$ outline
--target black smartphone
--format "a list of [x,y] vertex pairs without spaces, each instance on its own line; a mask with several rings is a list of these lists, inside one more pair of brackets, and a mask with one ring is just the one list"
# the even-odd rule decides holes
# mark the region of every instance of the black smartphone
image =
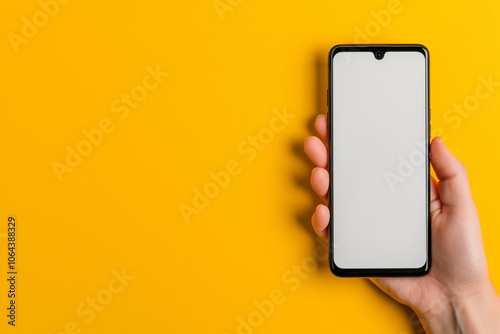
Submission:
[[350,277],[399,276],[419,276],[429,272],[431,264],[430,203],[430,159],[429,52],[423,45],[411,44],[394,44],[390,45],[337,45],[329,51],[329,64],[328,113],[330,194],[329,198],[330,216],[330,267],[335,276]]

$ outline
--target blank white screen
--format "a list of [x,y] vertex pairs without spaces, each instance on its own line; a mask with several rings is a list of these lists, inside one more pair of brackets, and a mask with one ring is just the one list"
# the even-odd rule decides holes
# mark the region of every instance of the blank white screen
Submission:
[[387,52],[382,60],[376,60],[372,52],[339,52],[333,58],[333,75],[331,129],[333,133],[333,181],[333,215],[334,261],[339,268],[421,268],[427,260],[426,160],[423,155],[428,153],[424,146],[426,133],[426,60],[422,52]]

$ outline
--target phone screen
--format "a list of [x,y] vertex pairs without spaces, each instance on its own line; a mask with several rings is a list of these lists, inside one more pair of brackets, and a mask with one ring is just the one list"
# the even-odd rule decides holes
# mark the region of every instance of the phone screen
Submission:
[[423,268],[428,260],[428,186],[429,182],[428,137],[428,53],[417,50],[393,49],[388,47],[379,53],[371,49],[340,52],[334,54],[331,60],[331,95],[330,124],[331,140],[329,150],[330,156],[332,222],[333,262],[341,269],[374,269]]

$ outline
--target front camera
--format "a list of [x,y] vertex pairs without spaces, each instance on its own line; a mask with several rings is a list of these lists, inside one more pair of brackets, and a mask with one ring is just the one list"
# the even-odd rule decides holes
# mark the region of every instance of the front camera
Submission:
[[380,51],[376,51],[375,54],[375,58],[379,60],[383,59],[384,55],[384,52]]

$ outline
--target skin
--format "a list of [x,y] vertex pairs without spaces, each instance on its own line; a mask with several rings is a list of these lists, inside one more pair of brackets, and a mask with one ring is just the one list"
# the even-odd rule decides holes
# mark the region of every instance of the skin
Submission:
[[[418,316],[427,333],[500,333],[500,299],[489,277],[478,215],[471,193],[466,168],[447,148],[438,136],[431,142],[431,163],[438,179],[431,179],[431,202],[432,264],[430,272],[423,277],[405,277],[369,278],[372,282],[395,300],[412,308]],[[304,141],[304,148],[307,155],[317,167],[313,169],[311,176],[311,186],[326,204],[329,190],[328,157],[327,143],[328,139],[326,115],[321,115],[316,118],[315,125],[318,135],[309,137]],[[312,226],[316,233],[328,243],[330,212],[326,205],[320,204],[312,216]]]

